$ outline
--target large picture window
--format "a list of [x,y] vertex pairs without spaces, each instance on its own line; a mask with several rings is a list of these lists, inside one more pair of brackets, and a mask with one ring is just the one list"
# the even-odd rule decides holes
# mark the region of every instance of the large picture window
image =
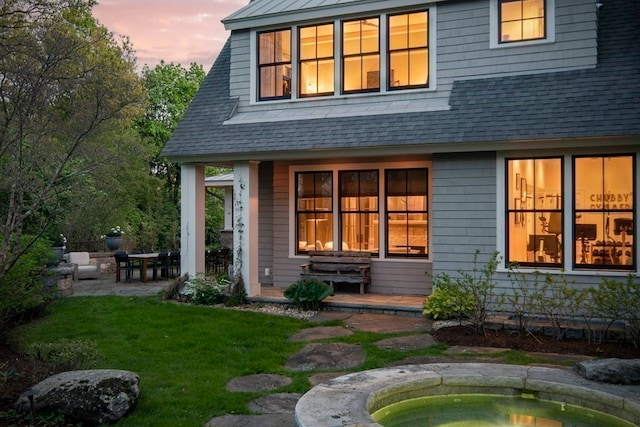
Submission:
[[340,215],[342,250],[355,250],[366,251],[377,254],[379,246],[379,182],[377,170],[369,170],[365,171],[341,171],[339,175],[340,201]]
[[258,35],[258,91],[260,100],[279,99],[287,99],[291,97],[291,31],[287,28],[286,30],[263,32]]
[[373,91],[379,91],[380,83],[379,26],[379,17],[342,22],[342,59],[343,81],[342,92],[347,93]]
[[563,222],[563,187],[562,158],[557,158],[511,159],[506,160],[506,186],[507,191],[506,230],[507,251],[506,262],[525,266],[545,267],[563,267],[563,241],[564,235]]
[[388,19],[388,58],[389,70],[387,78],[389,89],[428,87],[428,11],[423,11],[405,14],[391,15]]
[[329,95],[334,93],[334,38],[333,24],[327,24],[300,28],[299,33],[299,76],[300,81],[299,86],[299,92],[301,97],[312,96]]
[[428,233],[428,182],[427,169],[390,169],[385,171],[387,250],[387,256],[424,256],[428,254],[428,243],[427,239]]
[[634,269],[635,259],[634,247],[635,237],[635,213],[634,209],[636,192],[634,184],[635,168],[633,155],[620,155],[616,156],[588,157],[574,157],[574,268],[623,269]]
[[500,43],[505,43],[531,40],[544,39],[546,35],[546,9],[545,0],[498,0],[499,22],[499,39]]
[[332,172],[305,172],[296,174],[296,214],[297,232],[298,252],[306,252],[314,250],[325,250],[325,245],[332,240],[333,230],[333,179]]
[[323,250],[363,251],[379,257],[410,258],[428,259],[428,168],[418,164],[413,164],[421,167],[386,169],[382,167],[358,169],[347,168],[330,171],[299,171],[294,173],[295,185],[295,216],[296,254],[306,254],[310,251]]

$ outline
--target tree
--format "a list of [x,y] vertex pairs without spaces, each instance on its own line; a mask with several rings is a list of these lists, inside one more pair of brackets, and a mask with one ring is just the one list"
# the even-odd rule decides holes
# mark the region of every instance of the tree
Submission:
[[183,68],[180,64],[162,62],[152,69],[147,66],[143,68],[142,75],[145,87],[148,95],[148,99],[145,113],[138,122],[139,133],[151,146],[155,154],[150,166],[155,175],[164,179],[171,202],[177,206],[179,202],[180,169],[178,164],[168,162],[166,158],[161,157],[160,153],[169,139],[204,79],[205,73],[201,65],[192,63],[188,69]]
[[138,244],[149,247],[152,243],[167,247],[177,247],[179,237],[180,167],[161,156],[161,152],[200,86],[206,75],[201,65],[192,63],[187,70],[178,64],[162,62],[153,68],[143,67],[142,77],[148,98],[144,114],[138,119],[137,128],[140,136],[151,152],[149,168],[152,175],[163,182],[164,189],[153,193],[146,193],[147,196],[161,196],[156,198],[140,196],[147,202],[140,204],[139,216],[136,220],[136,232],[142,240]]
[[91,190],[94,180],[90,178],[100,168],[117,163],[121,155],[127,155],[126,130],[139,115],[144,96],[144,90],[136,73],[134,52],[126,40],[116,41],[112,35],[91,16],[94,0],[4,0],[0,10],[0,164],[3,172],[0,177],[0,284],[5,279],[19,258],[50,230],[64,223],[67,212],[82,199],[79,195]]

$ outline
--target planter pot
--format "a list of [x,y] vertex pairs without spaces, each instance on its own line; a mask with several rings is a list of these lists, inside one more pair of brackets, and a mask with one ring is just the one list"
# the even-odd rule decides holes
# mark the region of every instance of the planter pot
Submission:
[[118,250],[120,249],[122,242],[122,237],[120,236],[116,236],[110,237],[112,236],[106,236],[105,239],[106,244],[109,250],[113,251]]
[[61,247],[52,247],[51,249],[52,255],[48,263],[46,264],[49,266],[57,266],[62,261],[64,254],[65,247],[63,246]]

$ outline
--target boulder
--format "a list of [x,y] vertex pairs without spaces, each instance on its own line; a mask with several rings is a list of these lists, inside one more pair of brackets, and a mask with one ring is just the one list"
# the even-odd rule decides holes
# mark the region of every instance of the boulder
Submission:
[[640,359],[625,359],[610,358],[584,361],[579,362],[574,365],[574,369],[578,374],[587,379],[593,381],[627,385],[640,385]]
[[32,399],[35,412],[50,412],[63,414],[68,421],[88,425],[96,425],[115,422],[125,415],[135,404],[139,396],[139,376],[133,372],[120,370],[80,370],[64,372],[54,375],[42,381],[23,394],[15,405],[17,412],[31,412],[30,395]]

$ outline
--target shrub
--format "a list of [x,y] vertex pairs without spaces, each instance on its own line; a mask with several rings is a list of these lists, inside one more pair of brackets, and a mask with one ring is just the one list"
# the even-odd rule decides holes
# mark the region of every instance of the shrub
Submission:
[[451,277],[445,273],[441,273],[433,278],[433,282],[434,290],[431,295],[426,298],[423,307],[423,315],[430,317],[436,320],[461,319],[468,318],[474,307],[472,295],[461,289],[458,285],[453,283]]
[[498,296],[495,292],[496,285],[493,278],[501,259],[497,251],[492,254],[487,263],[479,267],[478,264],[478,258],[480,251],[476,250],[474,254],[473,263],[473,268],[471,272],[458,270],[460,277],[457,282],[463,292],[471,295],[473,302],[473,307],[468,316],[476,331],[486,333],[486,322],[488,313],[492,304],[496,305],[500,305],[502,301],[502,296]]
[[518,273],[514,270],[518,267],[515,263],[509,265],[509,270],[508,275],[511,280],[512,293],[505,298],[510,305],[511,310],[518,320],[518,332],[520,336],[528,334],[535,338],[535,336],[529,326],[529,322],[532,316],[540,313],[539,305],[542,300],[542,296],[543,292],[540,279],[541,274],[538,270],[531,273],[525,272]]
[[225,298],[225,294],[226,284],[219,284],[215,278],[208,278],[201,274],[186,281],[180,294],[186,298],[187,302],[198,305],[214,305],[222,303]]
[[310,279],[302,279],[285,289],[284,296],[300,309],[307,310],[318,310],[322,301],[333,293],[333,287],[318,279],[312,278]]
[[627,329],[629,332],[633,343],[636,347],[640,347],[640,282],[632,275],[628,275],[626,281],[622,281],[604,278],[598,288],[593,288],[589,289],[589,293],[592,300],[593,307],[598,315],[611,320],[611,323],[616,320],[623,320]]
[[221,283],[225,283],[230,290],[228,299],[226,303],[229,306],[238,306],[244,304],[247,300],[247,296],[244,282],[243,278],[241,274],[237,274],[236,279],[232,284],[225,276],[222,280],[221,278]]
[[556,339],[561,340],[563,339],[571,321],[575,320],[579,313],[579,310],[584,300],[584,294],[569,284],[569,282],[564,274],[556,275],[550,274],[546,274],[544,283],[542,286],[542,291],[539,296],[540,300],[538,304],[541,313],[548,318],[551,323]]
[[[43,284],[43,277],[46,273],[45,265],[49,259],[50,253],[49,243],[43,240],[35,243],[22,255],[11,269],[5,280],[0,281],[0,331],[6,331],[9,324],[21,322],[26,319],[39,315],[44,308],[52,299],[53,295],[45,291]],[[23,236],[24,239],[29,239],[29,236]]]
[[162,292],[162,300],[173,300],[182,301],[185,299],[180,295],[188,279],[188,275],[182,275],[174,280],[168,288]]
[[43,379],[42,377],[62,372],[73,370],[94,368],[100,356],[98,351],[96,342],[89,340],[74,340],[62,339],[58,341],[50,343],[39,342],[31,344],[27,350],[27,354],[32,360],[42,362],[45,366],[46,372],[36,372],[36,375],[41,376],[35,380]]

